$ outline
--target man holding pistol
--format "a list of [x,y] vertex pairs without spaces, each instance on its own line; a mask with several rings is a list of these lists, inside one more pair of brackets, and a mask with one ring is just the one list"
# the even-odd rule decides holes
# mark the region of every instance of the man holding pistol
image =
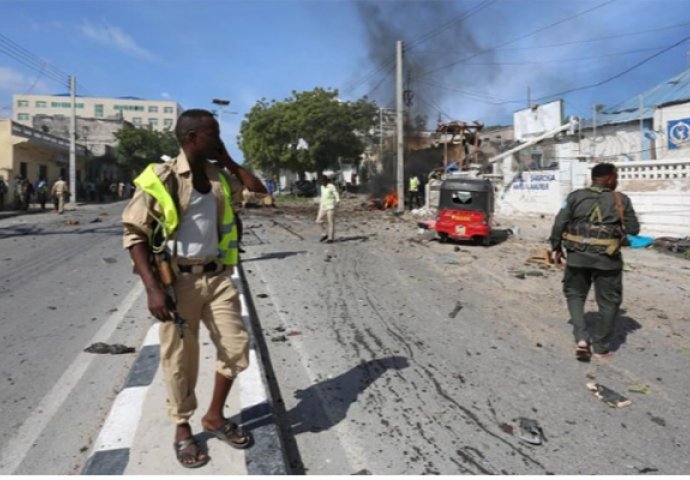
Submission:
[[[199,363],[198,324],[203,321],[217,350],[215,381],[211,404],[201,420],[203,428],[232,447],[245,448],[250,445],[250,436],[224,416],[223,408],[234,379],[248,364],[248,335],[242,323],[239,296],[230,276],[238,260],[237,230],[232,204],[242,192],[242,184],[253,191],[265,193],[265,187],[257,178],[231,159],[220,138],[219,124],[209,111],[197,109],[182,112],[174,131],[182,150],[176,158],[166,163],[149,165],[134,182],[138,188],[123,213],[124,245],[130,252],[136,270],[146,288],[149,311],[160,321],[160,359],[168,394],[167,403],[169,417],[176,426],[173,448],[182,467],[193,468],[205,465],[210,459],[194,440],[189,421],[197,406],[195,392]],[[230,178],[223,169],[228,170],[236,179]]]
[[[592,186],[571,192],[563,207],[558,214],[553,225],[550,241],[556,263],[560,263],[563,257],[563,247],[567,252],[567,261],[563,282],[563,290],[566,298],[576,344],[575,357],[581,361],[589,361],[593,350],[595,358],[604,358],[610,355],[610,349],[615,331],[615,325],[622,298],[623,259],[620,250],[626,238],[626,234],[638,235],[640,227],[630,199],[625,195],[615,191],[617,187],[617,171],[615,165],[608,163],[601,163],[594,166],[591,172]],[[584,312],[585,301],[593,282],[600,317],[591,336],[586,331]]]

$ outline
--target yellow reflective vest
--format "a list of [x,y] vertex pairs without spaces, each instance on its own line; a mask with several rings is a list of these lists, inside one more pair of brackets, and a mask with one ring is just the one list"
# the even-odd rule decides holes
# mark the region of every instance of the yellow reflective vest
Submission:
[[[160,178],[154,171],[156,164],[149,164],[139,176],[134,180],[134,184],[155,199],[160,206],[162,218],[155,218],[162,225],[164,238],[167,239],[173,235],[180,224],[180,220],[175,202]],[[232,207],[232,192],[228,181],[223,174],[219,172],[219,179],[222,187],[224,198],[224,210],[222,224],[219,228],[219,258],[224,265],[236,265],[238,261],[238,247],[237,228]]]
[[417,177],[416,176],[412,176],[409,180],[409,191],[416,192],[418,191],[419,187],[419,181]]

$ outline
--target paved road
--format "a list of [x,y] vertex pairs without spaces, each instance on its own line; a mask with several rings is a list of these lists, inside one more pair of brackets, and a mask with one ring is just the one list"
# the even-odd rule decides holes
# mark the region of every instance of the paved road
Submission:
[[[149,325],[139,311],[130,310],[142,289],[132,274],[127,254],[121,248],[120,203],[106,206],[87,206],[61,216],[50,213],[0,219],[0,374],[0,474],[63,474],[78,473],[133,360],[134,355],[96,355],[82,352],[92,342],[120,343],[138,348]],[[79,220],[79,225],[65,225],[68,219]]]
[[[629,367],[627,362],[641,353],[623,349],[612,363],[582,365],[573,360],[568,328],[562,320],[563,312],[539,312],[527,327],[512,317],[513,304],[499,296],[486,296],[470,275],[459,279],[451,274],[459,267],[444,264],[439,244],[425,245],[407,241],[414,230],[389,216],[356,216],[339,223],[340,241],[330,245],[320,243],[311,216],[261,215],[244,215],[246,250],[243,261],[282,397],[284,428],[294,469],[311,474],[344,474],[369,472],[375,474],[581,474],[688,473],[687,375],[683,375],[688,354],[669,352],[665,362],[651,358],[652,372]],[[587,381],[599,381],[635,399],[632,407],[613,410],[596,399],[584,386]],[[527,445],[518,439],[518,417],[538,420],[547,440],[540,446]],[[636,378],[656,382],[651,396],[629,394],[626,387]],[[528,332],[544,332],[541,342]],[[443,250],[453,255],[452,245]]]

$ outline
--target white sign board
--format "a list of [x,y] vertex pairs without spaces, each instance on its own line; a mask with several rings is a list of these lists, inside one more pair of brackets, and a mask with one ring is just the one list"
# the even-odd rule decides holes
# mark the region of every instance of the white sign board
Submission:
[[542,105],[538,105],[534,107],[516,111],[513,115],[514,134],[514,138],[521,141],[541,134],[559,127],[565,123],[563,112],[563,104],[562,99]]

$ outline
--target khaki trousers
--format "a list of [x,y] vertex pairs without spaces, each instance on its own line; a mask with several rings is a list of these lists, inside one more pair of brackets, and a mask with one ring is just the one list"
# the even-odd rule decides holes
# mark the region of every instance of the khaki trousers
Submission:
[[65,194],[61,192],[55,194],[58,200],[58,204],[57,209],[60,214],[64,212]]
[[173,321],[168,321],[160,323],[160,360],[168,395],[167,402],[169,417],[174,424],[186,423],[197,407],[195,392],[199,366],[199,342],[198,338],[200,321],[204,323],[216,348],[216,371],[226,378],[232,379],[248,366],[248,335],[242,321],[239,295],[230,277],[230,271],[217,274],[178,274],[175,284],[178,314],[185,320],[184,337],[181,339]]
[[[320,224],[323,235],[327,235],[329,240],[334,240],[335,228],[335,209],[327,209],[325,210],[320,208],[316,219],[316,223]],[[327,225],[324,222],[324,217],[326,217]]]

